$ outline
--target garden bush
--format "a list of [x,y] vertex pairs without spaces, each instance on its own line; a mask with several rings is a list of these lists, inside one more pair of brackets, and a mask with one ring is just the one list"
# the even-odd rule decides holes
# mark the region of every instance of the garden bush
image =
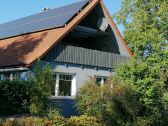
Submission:
[[5,116],[9,115],[22,114],[29,113],[29,108],[30,104],[31,94],[32,91],[30,91],[32,84],[28,82],[24,81],[0,81],[0,116]]
[[78,110],[79,108],[80,114],[88,115],[92,116],[101,114],[100,113],[100,109],[99,106],[101,99],[101,92],[100,88],[96,83],[95,85],[95,81],[96,80],[92,79],[88,81],[87,81],[84,85],[78,92],[76,98],[76,103]]
[[126,85],[117,79],[113,77],[111,77],[103,87],[99,86],[96,84],[94,79],[86,82],[82,88],[81,88],[77,94],[76,100],[77,104],[77,107],[81,114],[84,114],[90,116],[95,116],[100,120],[101,120],[108,126],[113,126],[111,125],[120,126],[124,126],[130,124],[135,121],[138,115],[141,108],[137,95],[132,86]]
[[48,98],[51,94],[52,81],[52,72],[49,66],[47,65],[40,67],[41,63],[42,62],[38,62],[33,68],[33,74],[28,81],[21,81],[17,80],[13,81],[0,81],[0,116],[16,115],[21,114],[25,114],[44,115],[46,112],[48,106],[49,108],[49,100]]
[[33,73],[29,80],[29,82],[33,83],[32,88],[33,91],[31,97],[32,95],[31,99],[30,112],[33,114],[37,115],[41,115],[45,114],[47,109],[50,105],[48,97],[50,97],[52,93],[52,88],[53,84],[52,71],[49,65],[42,65],[44,64],[40,61],[38,61],[33,67],[32,71]]
[[59,115],[56,116],[52,119],[51,119],[44,117],[34,117],[20,118],[16,118],[13,120],[6,119],[6,120],[2,122],[0,126],[104,126],[95,118],[97,117],[88,116],[84,115],[77,117],[76,116],[69,118],[65,118]]
[[1,81],[0,84],[0,116],[18,115],[21,114],[44,114],[49,102],[48,98],[40,91],[35,87],[33,82],[25,81]]
[[83,115],[81,116],[77,117],[79,116],[74,116],[68,119],[69,123],[69,126],[103,126],[100,122],[99,120],[98,122],[98,119],[96,117]]

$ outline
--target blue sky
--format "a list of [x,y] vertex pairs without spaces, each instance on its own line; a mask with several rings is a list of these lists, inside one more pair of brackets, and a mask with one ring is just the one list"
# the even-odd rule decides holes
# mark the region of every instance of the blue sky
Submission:
[[[54,8],[68,4],[73,3],[78,1],[80,0],[1,0],[0,3],[0,24],[16,19],[30,15],[36,13],[41,12],[44,7]],[[122,0],[103,0],[103,1],[108,9],[110,13],[111,14],[112,14],[119,10],[120,6]],[[122,31],[123,29],[123,27],[122,26],[118,26],[119,30]]]

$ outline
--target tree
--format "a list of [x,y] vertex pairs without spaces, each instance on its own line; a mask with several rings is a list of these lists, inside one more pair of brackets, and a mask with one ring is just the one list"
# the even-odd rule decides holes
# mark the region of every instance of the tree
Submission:
[[31,101],[30,110],[32,114],[45,114],[46,111],[50,104],[49,105],[49,101],[48,97],[50,97],[52,93],[53,82],[52,75],[52,71],[49,65],[45,65],[40,61],[38,61],[33,67],[32,72],[33,72],[31,77],[29,81],[33,84],[32,87],[32,92]]
[[32,75],[30,78],[31,81],[33,81],[35,87],[46,96],[51,96],[52,92],[53,88],[52,90],[53,84],[53,73],[51,67],[47,64],[45,65],[41,62],[43,61],[37,61],[37,63],[33,66]]
[[128,43],[136,58],[142,58],[152,55],[156,57],[155,54],[156,52],[158,56],[161,56],[168,53],[165,49],[166,47],[168,50],[168,23],[167,25],[168,19],[168,9],[167,11],[168,5],[168,1],[166,0],[123,0],[120,11],[118,11],[115,15],[116,20],[119,24],[123,24],[125,26],[124,37],[127,43]]
[[168,85],[168,27],[168,23],[167,25],[168,19],[168,0],[123,0],[121,8],[115,15],[117,22],[124,25],[125,29],[123,34],[124,38],[128,44],[135,56],[135,61],[133,61],[129,65],[125,65],[120,67],[116,70],[119,77],[127,84],[136,86],[136,91],[138,92],[140,100],[144,108],[142,113],[141,111],[141,117],[148,117],[153,118],[153,124],[158,125],[168,125],[168,119],[165,119],[165,117],[168,117],[167,113],[168,113],[167,103]]

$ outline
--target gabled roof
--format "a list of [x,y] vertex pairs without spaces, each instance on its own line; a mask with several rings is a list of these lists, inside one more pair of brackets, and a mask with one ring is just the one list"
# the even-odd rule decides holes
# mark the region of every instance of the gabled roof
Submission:
[[[46,54],[59,42],[78,24],[97,6],[95,5],[101,4],[101,6],[105,12],[107,17],[110,21],[111,26],[112,26],[114,31],[128,52],[131,58],[132,54],[122,37],[111,18],[111,17],[108,12],[101,0],[93,0],[88,3],[88,0],[85,0],[81,2],[82,3],[78,2],[76,5],[80,3],[80,7],[80,8],[75,9],[78,10],[78,14],[75,13],[75,15],[71,15],[72,17],[62,23],[62,24],[61,28],[60,25],[50,26],[46,28],[47,27],[40,27],[40,29],[30,30],[24,32],[24,36],[22,33],[16,32],[15,33],[11,32],[13,34],[7,34],[6,37],[2,37],[3,39],[0,40],[0,67],[24,66],[29,66],[33,63],[39,58],[43,57]],[[50,13],[52,13],[52,10],[49,10]],[[20,30],[19,26],[18,28],[18,32]],[[2,32],[2,36],[4,35],[4,32]],[[0,27],[4,27],[1,24]],[[0,31],[0,35],[1,37],[1,32]],[[57,9],[53,10],[54,11]]]

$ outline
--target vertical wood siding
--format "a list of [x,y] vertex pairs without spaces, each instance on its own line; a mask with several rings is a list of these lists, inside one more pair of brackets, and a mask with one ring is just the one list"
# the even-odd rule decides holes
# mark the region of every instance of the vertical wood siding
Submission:
[[100,51],[89,49],[84,48],[80,47],[72,46],[73,45],[58,44],[55,48],[50,51],[43,59],[44,60],[51,61],[55,61],[69,63],[80,64],[85,65],[96,66],[101,67],[114,68],[118,65],[121,64],[125,64],[129,62],[130,58],[128,57],[122,56],[118,54],[115,54],[107,52]]

